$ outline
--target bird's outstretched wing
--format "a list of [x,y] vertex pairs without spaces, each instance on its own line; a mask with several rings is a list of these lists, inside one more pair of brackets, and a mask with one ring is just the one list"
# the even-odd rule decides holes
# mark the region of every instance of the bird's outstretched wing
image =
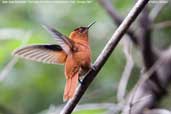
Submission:
[[69,54],[74,46],[74,45],[73,41],[66,36],[62,34],[53,28],[46,25],[42,25],[44,29],[45,28],[52,36],[53,37],[57,40],[57,44],[61,46],[64,51],[68,54]]
[[15,50],[13,53],[14,56],[19,56],[17,57],[24,58],[30,60],[36,61],[38,62],[42,62],[52,64],[61,64],[65,63],[67,55],[60,46],[55,44],[49,45],[45,45],[41,44],[43,45],[32,45],[23,47]]

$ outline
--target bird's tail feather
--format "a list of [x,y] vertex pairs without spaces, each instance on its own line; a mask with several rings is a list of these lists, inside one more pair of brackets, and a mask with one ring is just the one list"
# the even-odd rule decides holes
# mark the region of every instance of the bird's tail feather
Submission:
[[80,74],[76,73],[75,75],[67,79],[66,78],[66,83],[64,93],[64,101],[66,101],[72,98],[73,98],[75,92],[78,82],[78,75]]

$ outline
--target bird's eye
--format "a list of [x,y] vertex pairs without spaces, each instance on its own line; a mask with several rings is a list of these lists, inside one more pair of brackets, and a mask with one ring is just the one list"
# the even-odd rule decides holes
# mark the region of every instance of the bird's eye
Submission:
[[73,31],[76,31],[80,33],[83,33],[86,29],[86,27],[81,27],[77,28]]
[[79,31],[80,33],[84,32],[84,28],[80,28]]

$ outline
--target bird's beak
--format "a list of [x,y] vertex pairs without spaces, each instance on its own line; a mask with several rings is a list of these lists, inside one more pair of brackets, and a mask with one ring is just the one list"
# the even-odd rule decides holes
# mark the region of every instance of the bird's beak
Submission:
[[93,22],[87,26],[87,30],[93,25],[97,22],[95,21]]

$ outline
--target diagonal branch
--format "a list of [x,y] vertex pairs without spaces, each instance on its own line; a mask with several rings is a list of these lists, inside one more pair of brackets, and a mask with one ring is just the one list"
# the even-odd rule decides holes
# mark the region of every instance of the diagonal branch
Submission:
[[[141,30],[139,33],[139,42],[141,42],[140,47],[139,45],[142,56],[144,65],[145,72],[147,72],[140,77],[140,79],[134,88],[130,94],[130,96],[128,96],[128,100],[127,104],[129,105],[130,109],[126,106],[124,109],[122,114],[144,114],[144,109],[151,109],[155,107],[157,101],[158,101],[165,95],[167,86],[168,86],[169,82],[171,79],[171,73],[169,69],[170,67],[171,69],[171,48],[166,51],[165,53],[158,53],[156,48],[155,50],[154,48],[151,40],[151,30],[150,26],[151,24],[151,20],[148,13],[148,9],[146,7],[143,11],[139,21]],[[136,103],[136,105],[132,105],[135,104],[132,102],[140,101],[138,100],[147,96],[151,96],[148,99],[140,102]]]
[[[124,108],[122,112],[122,114],[129,114],[127,113],[131,112],[131,114],[144,114],[145,109],[147,109],[149,110],[154,108],[156,104],[156,102],[164,95],[162,94],[161,94],[163,90],[158,89],[157,86],[158,83],[157,83],[153,82],[151,78],[150,78],[154,72],[158,72],[156,73],[161,74],[157,76],[160,78],[160,82],[159,83],[162,84],[165,89],[166,89],[169,84],[169,83],[171,79],[171,70],[170,72],[171,64],[171,48],[169,48],[169,49],[162,53],[160,57],[153,65],[148,71],[143,74],[142,75],[140,79],[134,87],[130,94],[130,97],[129,95],[127,101],[126,105],[127,104]],[[143,98],[146,97],[146,99],[144,100],[139,100]],[[156,90],[159,92],[154,92],[154,90]],[[149,96],[148,98],[145,96]],[[133,104],[137,103],[136,104],[136,105]]]
[[160,13],[163,8],[166,4],[156,4],[152,10],[150,11],[149,16],[150,20],[153,21],[156,19],[156,18]]
[[120,16],[122,15],[119,15],[117,11],[116,12],[116,8],[115,10],[114,8],[110,2],[109,0],[99,0],[99,2],[101,5],[111,17],[116,25],[118,26],[122,23],[123,19],[124,18]]
[[128,14],[128,15],[124,20],[122,23],[115,32],[112,37],[108,42],[105,47],[96,60],[93,67],[95,68],[91,69],[90,70],[86,75],[81,85],[80,84],[73,99],[69,100],[63,109],[60,114],[71,114],[74,109],[87,89],[96,76],[97,74],[100,70],[111,54],[113,50],[114,50],[121,39],[122,37],[136,18],[137,17],[148,2],[150,0],[139,0]]
[[[99,0],[99,2],[101,5],[107,12],[111,17],[116,25],[118,26],[122,23],[123,19],[114,8],[110,2],[108,1],[110,0]],[[137,45],[138,44],[136,35],[135,34],[133,30],[129,28],[127,32],[127,33],[130,37],[133,43]]]

